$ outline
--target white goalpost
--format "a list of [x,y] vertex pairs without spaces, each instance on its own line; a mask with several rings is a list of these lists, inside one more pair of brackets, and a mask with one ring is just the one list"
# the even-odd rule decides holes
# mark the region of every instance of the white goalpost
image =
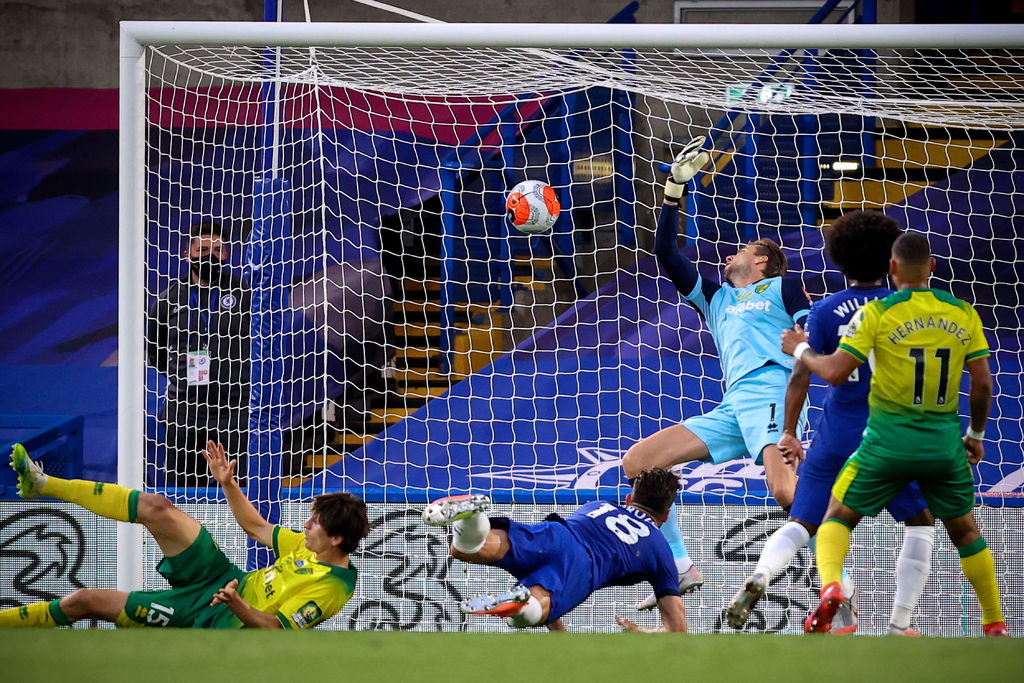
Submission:
[[[368,503],[375,529],[355,558],[361,578],[351,605],[327,627],[491,631],[501,625],[459,615],[458,599],[504,581],[497,571],[449,564],[443,534],[418,524],[416,513],[431,497],[474,490],[490,493],[503,513],[530,522],[594,499],[619,499],[626,491],[619,460],[630,444],[666,425],[711,409],[721,397],[721,368],[707,328],[659,271],[650,249],[666,162],[690,137],[706,135],[714,165],[696,180],[680,218],[680,245],[705,276],[720,277],[723,258],[758,235],[777,239],[812,299],[846,286],[822,254],[822,230],[846,210],[872,207],[927,235],[940,262],[935,283],[977,306],[990,336],[997,387],[986,462],[978,468],[980,519],[996,560],[1011,632],[1022,627],[1024,583],[1014,570],[1024,556],[1021,305],[1024,249],[1024,30],[1011,25],[637,25],[333,23],[121,22],[118,483],[164,493],[203,522],[240,567],[268,559],[245,543],[195,452],[196,439],[215,434],[238,452],[251,499],[274,521],[298,528],[312,495],[341,488],[360,494]],[[682,467],[682,533],[708,584],[686,601],[691,631],[722,631],[721,611],[751,568],[766,538],[785,518],[766,492],[761,468],[749,460]],[[850,569],[861,590],[862,631],[884,633],[902,529],[884,514],[855,533]],[[947,539],[940,541],[916,625],[929,635],[978,633],[976,608]],[[807,550],[771,587],[748,629],[795,633],[818,584]],[[545,180],[558,194],[563,210],[550,235],[517,234],[503,218],[505,194],[523,179]],[[136,525],[118,526],[118,588],[157,588],[156,549]],[[642,588],[599,592],[567,619],[573,630],[615,630],[614,615],[630,614]],[[216,224],[229,251],[227,276],[196,280],[185,257],[199,224]],[[208,377],[186,366],[210,362]]]

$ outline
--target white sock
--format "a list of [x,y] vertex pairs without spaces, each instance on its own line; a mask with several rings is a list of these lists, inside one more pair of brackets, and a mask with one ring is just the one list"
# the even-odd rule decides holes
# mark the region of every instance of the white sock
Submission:
[[540,624],[542,613],[542,607],[537,598],[531,595],[528,601],[518,613],[506,618],[506,623],[513,628],[526,628],[536,626]]
[[678,557],[674,559],[677,570],[677,573],[681,575],[688,571],[694,564],[692,560],[687,556],[685,557]]
[[903,545],[896,565],[896,591],[890,624],[904,631],[910,626],[912,615],[929,577],[935,529],[931,527],[921,526],[907,526]]
[[855,585],[849,572],[844,568],[841,575],[841,586],[844,594],[847,599],[852,599],[855,591]]
[[488,516],[480,511],[467,518],[452,523],[453,538],[452,545],[459,551],[466,554],[472,554],[477,552],[483,547],[491,527]]
[[806,528],[797,522],[789,521],[772,534],[766,542],[755,569],[756,573],[764,574],[769,580],[792,560],[802,547],[808,544],[810,536]]

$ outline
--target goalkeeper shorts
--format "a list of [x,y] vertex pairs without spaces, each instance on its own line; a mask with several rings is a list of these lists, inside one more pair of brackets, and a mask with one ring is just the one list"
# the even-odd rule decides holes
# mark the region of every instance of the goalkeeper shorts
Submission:
[[[746,457],[752,457],[757,464],[762,464],[762,451],[766,446],[776,444],[781,436],[786,390],[790,370],[771,363],[750,373],[735,382],[728,388],[720,404],[708,413],[686,419],[682,424],[704,442],[708,449],[710,461],[718,464]],[[806,406],[798,424],[804,425]]]

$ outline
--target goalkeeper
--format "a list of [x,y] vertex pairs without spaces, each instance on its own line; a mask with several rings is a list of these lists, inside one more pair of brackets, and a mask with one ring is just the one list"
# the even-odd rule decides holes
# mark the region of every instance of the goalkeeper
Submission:
[[249,537],[272,548],[277,559],[272,566],[246,573],[230,562],[204,526],[159,495],[133,490],[113,484],[79,480],[66,480],[46,475],[19,443],[14,446],[10,464],[18,474],[18,494],[25,498],[45,496],[75,503],[107,519],[145,524],[165,555],[156,570],[172,585],[169,590],[124,592],[116,590],[82,588],[63,598],[0,611],[0,627],[68,625],[82,619],[98,619],[113,622],[119,626],[308,629],[336,614],[352,596],[358,574],[348,558],[369,531],[365,504],[349,492],[316,496],[302,534],[267,522],[245,497],[233,476],[237,461],[227,459],[221,445],[211,441],[204,452],[212,476],[220,483],[235,518]]
[[[799,280],[783,278],[787,270],[787,260],[778,243],[766,238],[753,240],[725,259],[723,284],[699,274],[694,264],[677,249],[678,204],[688,190],[687,184],[707,164],[711,155],[701,150],[705,139],[693,138],[675,158],[665,187],[664,202],[658,220],[654,251],[661,266],[680,292],[705,320],[718,349],[724,374],[725,393],[720,405],[708,413],[665,428],[633,445],[624,456],[623,466],[628,479],[651,467],[667,468],[694,460],[709,460],[717,464],[748,456],[764,466],[768,488],[779,505],[788,510],[793,500],[796,478],[794,467],[785,461],[778,445],[791,359],[779,350],[778,333],[804,319],[811,306]],[[684,593],[697,589],[704,581],[688,556],[673,509],[668,522],[662,527],[676,559],[680,590]],[[651,596],[637,607],[647,610],[655,604]]]

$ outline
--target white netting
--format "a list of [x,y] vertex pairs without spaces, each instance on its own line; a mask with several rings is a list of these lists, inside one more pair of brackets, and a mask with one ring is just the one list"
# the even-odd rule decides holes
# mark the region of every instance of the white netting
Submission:
[[[668,424],[711,409],[721,397],[720,366],[707,329],[659,271],[650,253],[662,164],[691,136],[708,134],[715,152],[714,171],[699,177],[680,228],[688,254],[707,276],[719,277],[722,260],[741,241],[764,235],[783,243],[793,271],[815,299],[844,285],[821,255],[821,228],[847,209],[882,208],[902,224],[927,232],[941,264],[934,283],[977,305],[990,334],[998,389],[988,462],[978,470],[985,502],[998,507],[1021,497],[1021,230],[1024,105],[1024,58],[1010,50],[751,51],[164,47],[147,49],[146,228],[151,371],[147,377],[147,486],[180,485],[175,499],[198,504],[216,499],[195,450],[207,435],[216,435],[243,457],[252,495],[272,515],[277,502],[343,486],[376,503],[416,506],[442,491],[484,490],[513,503],[570,503],[621,494],[620,456],[630,444]],[[714,557],[727,525],[770,512],[760,468],[745,460],[723,466],[691,465],[684,470],[687,540],[697,559],[733,563],[708,580],[712,589],[688,599],[694,630],[709,630],[752,558]],[[551,236],[532,239],[510,232],[502,216],[506,191],[523,178],[544,179],[558,190],[564,211]],[[189,229],[202,219],[222,223],[235,279],[187,284]],[[1021,560],[1018,515],[985,515],[1002,544],[997,561],[1010,615],[1022,612],[1009,572]],[[900,532],[881,523],[857,535],[852,562],[879,567],[895,558]],[[961,628],[960,594],[937,596],[928,613],[936,633]],[[893,574],[879,571],[860,585],[871,605],[889,604]],[[188,363],[211,362],[210,383],[188,387]],[[605,617],[587,617],[575,626],[597,628]],[[361,581],[383,580],[368,568]]]

